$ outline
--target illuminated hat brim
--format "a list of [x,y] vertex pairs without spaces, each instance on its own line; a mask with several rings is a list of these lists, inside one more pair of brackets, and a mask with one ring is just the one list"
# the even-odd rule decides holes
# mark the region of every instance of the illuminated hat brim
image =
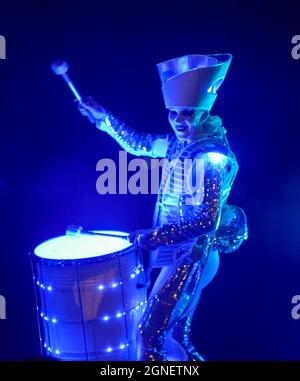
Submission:
[[225,78],[228,69],[232,58],[231,54],[218,54],[216,55],[190,55],[177,58],[163,62],[157,65],[162,83],[162,90],[166,108],[177,107],[187,107],[200,108],[206,110],[210,110],[217,96],[216,92]]

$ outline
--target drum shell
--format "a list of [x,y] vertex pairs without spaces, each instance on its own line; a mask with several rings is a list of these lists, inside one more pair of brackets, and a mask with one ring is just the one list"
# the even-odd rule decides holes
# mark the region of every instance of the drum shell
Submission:
[[135,247],[131,246],[124,250],[105,256],[76,260],[51,260],[38,257],[33,253],[31,256],[33,272],[41,341],[43,353],[62,360],[101,360],[105,361],[120,360],[136,360],[137,356],[136,331],[147,299],[144,275]]

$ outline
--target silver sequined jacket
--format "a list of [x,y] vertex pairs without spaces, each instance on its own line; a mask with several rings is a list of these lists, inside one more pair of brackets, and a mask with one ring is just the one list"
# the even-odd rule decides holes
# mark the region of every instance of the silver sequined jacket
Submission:
[[[222,209],[226,202],[238,170],[237,160],[229,147],[228,140],[206,135],[190,143],[183,142],[177,139],[175,134],[157,135],[137,132],[121,122],[108,112],[105,119],[98,124],[98,128],[105,131],[117,141],[124,150],[136,156],[145,156],[157,158],[165,158],[168,168],[164,167],[153,220],[153,229],[148,236],[149,246],[152,250],[165,245],[172,245],[214,235],[219,225]],[[196,173],[200,173],[198,187],[194,188],[187,192],[184,186],[187,177],[192,179],[196,178]],[[184,162],[188,159],[193,163],[184,172]],[[174,163],[174,159],[177,164],[172,166],[167,163]]]

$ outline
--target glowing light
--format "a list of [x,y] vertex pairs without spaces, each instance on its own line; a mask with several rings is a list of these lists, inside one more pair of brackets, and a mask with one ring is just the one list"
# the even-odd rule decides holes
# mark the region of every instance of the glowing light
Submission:
[[[114,314],[110,315],[106,315],[101,318],[103,321],[107,321],[113,318],[121,318],[121,317],[126,315],[126,312],[126,311],[120,312],[122,311],[118,311]],[[145,300],[144,302],[140,302],[140,303],[133,307],[129,310],[127,312],[129,314],[133,314],[136,312],[134,311],[140,310],[141,306],[142,306],[147,303],[146,302]],[[144,313],[145,309],[145,307],[143,310]],[[56,321],[56,318],[55,319]]]
[[60,351],[59,350],[55,350],[55,354],[59,355],[60,353]]
[[114,350],[110,347],[108,347],[107,349],[106,347],[106,352],[110,353],[111,352]]
[[53,318],[52,317],[51,322],[55,324],[56,322],[57,324],[57,319],[55,318]]
[[[120,281],[116,281],[110,284],[106,285],[101,284],[97,286],[98,290],[102,291],[103,290],[107,287],[115,288],[119,286],[119,285],[123,285],[123,281],[122,280]],[[136,270],[135,269],[135,273],[131,273],[130,275],[130,279],[133,279],[144,270],[142,267],[141,267]]]
[[119,349],[124,349],[125,348],[125,344],[121,344],[119,347]]
[[[54,238],[44,242],[35,248],[34,252],[36,256],[48,259],[56,259],[60,260],[89,258],[106,255],[126,249],[132,245],[128,240],[116,236],[116,237],[96,235],[90,235],[82,234],[78,237],[70,236],[62,236]],[[124,237],[126,236],[124,232]]]
[[106,116],[105,121],[105,125],[106,123],[107,127],[111,127],[111,123],[108,116],[107,118]]
[[48,286],[47,289],[48,291],[52,291],[53,290],[52,286]]
[[209,152],[208,155],[209,159],[215,164],[219,164],[226,159],[226,155],[225,157],[223,154],[216,152]]

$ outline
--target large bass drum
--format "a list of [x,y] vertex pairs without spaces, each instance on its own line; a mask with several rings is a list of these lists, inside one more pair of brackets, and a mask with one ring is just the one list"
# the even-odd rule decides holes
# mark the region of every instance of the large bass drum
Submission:
[[[125,238],[106,236],[82,234],[78,236],[61,236],[47,241],[38,246],[31,255],[42,352],[56,359],[65,360],[92,361],[137,360],[137,333],[138,325],[147,301],[144,272],[136,247],[128,242]],[[121,234],[110,230],[109,234]]]

